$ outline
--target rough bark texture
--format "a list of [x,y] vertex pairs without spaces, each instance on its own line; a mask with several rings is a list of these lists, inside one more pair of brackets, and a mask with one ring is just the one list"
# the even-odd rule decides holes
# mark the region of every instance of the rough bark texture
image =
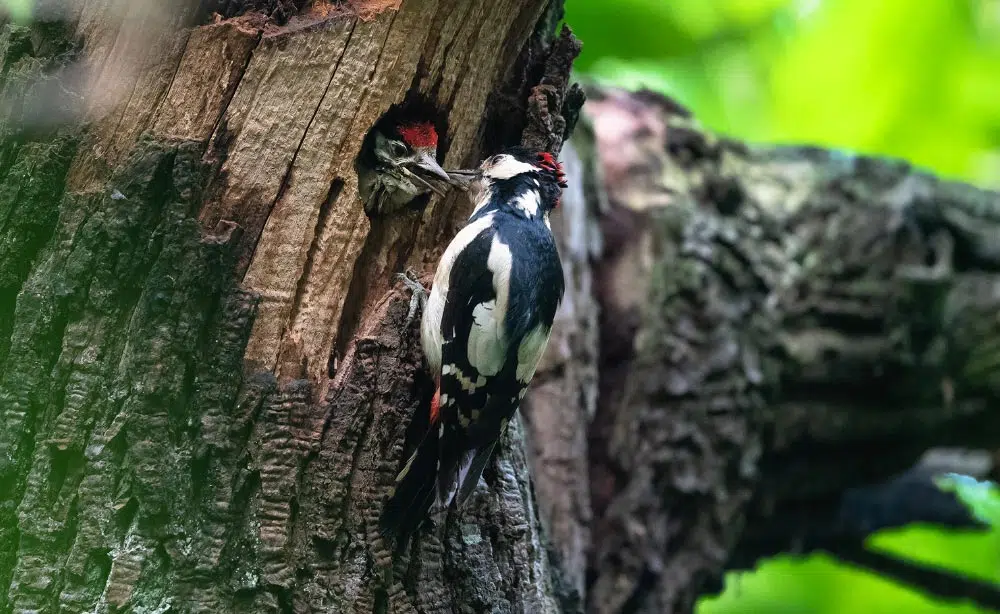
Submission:
[[[597,212],[592,210],[581,181],[574,181],[564,193],[562,206],[553,219],[553,229],[559,238],[566,285],[566,293],[546,352],[522,406],[522,415],[527,428],[534,472],[532,476],[540,510],[566,581],[581,599],[585,593],[587,553],[590,546],[591,509],[587,444],[587,427],[597,406],[597,302],[593,292],[592,260],[600,251],[600,240],[595,223]],[[563,163],[568,176],[585,177],[584,161],[572,146],[563,149]]]
[[[571,120],[561,113],[568,68],[577,49],[571,37],[554,38],[561,3],[535,0],[172,3],[80,2],[28,27],[5,24],[0,39],[4,116],[0,165],[0,537],[0,612],[303,612],[562,611],[570,588],[558,589],[530,487],[521,426],[513,429],[467,512],[437,520],[406,553],[394,557],[375,529],[382,502],[426,409],[428,389],[414,327],[405,328],[408,297],[394,290],[393,274],[408,266],[425,274],[469,209],[459,194],[422,211],[369,223],[358,200],[353,162],[366,131],[390,106],[418,98],[437,110],[443,165],[456,168],[522,138],[544,138],[557,150]],[[43,126],[35,105],[56,90],[61,124]],[[547,107],[534,100],[543,87]]]
[[[911,469],[928,449],[939,447],[995,448],[999,416],[996,411],[997,255],[991,237],[998,219],[997,194],[935,179],[902,163],[800,148],[757,149],[710,135],[673,102],[646,93],[635,94],[596,92],[587,107],[612,208],[602,220],[606,249],[594,275],[601,304],[601,392],[590,448],[595,520],[589,599],[594,612],[691,612],[699,594],[719,590],[725,569],[752,567],[759,558],[782,552],[828,551],[858,565],[879,569],[861,544],[874,530],[920,521],[962,528],[980,526],[953,498],[932,487],[933,467]],[[912,573],[908,581],[945,599],[983,593],[981,585],[968,584],[964,593],[935,588]],[[882,573],[905,578],[897,566],[882,565]],[[996,604],[996,595],[988,590],[980,603]]]
[[[96,0],[74,3],[29,27],[4,24],[0,41],[0,614],[38,612],[691,612],[699,595],[719,589],[725,569],[743,569],[776,552],[824,550],[948,598],[961,593],[861,549],[871,531],[918,520],[963,528],[977,525],[959,505],[930,486],[935,467],[913,463],[934,446],[996,447],[997,302],[996,195],[940,181],[897,163],[802,149],[755,149],[707,134],[677,105],[653,95],[598,91],[574,142],[562,152],[572,184],[554,221],[568,290],[553,338],[518,422],[466,511],[434,518],[408,550],[393,554],[374,526],[393,476],[425,425],[430,390],[404,294],[394,288],[392,274],[408,266],[424,277],[469,211],[461,195],[431,200],[426,210],[368,222],[357,196],[353,161],[366,130],[392,105],[419,99],[436,109],[444,166],[463,166],[517,141],[559,150],[583,96],[566,78],[579,44],[566,32],[554,37],[560,3],[541,0],[271,0],[162,3]],[[985,585],[967,585],[984,604],[997,596]]]

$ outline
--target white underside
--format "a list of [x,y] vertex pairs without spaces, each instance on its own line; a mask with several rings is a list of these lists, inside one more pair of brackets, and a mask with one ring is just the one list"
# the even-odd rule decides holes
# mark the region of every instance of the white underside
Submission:
[[526,385],[530,382],[549,340],[550,329],[543,324],[539,324],[524,337],[518,349],[518,360],[516,372],[516,377],[519,382]]
[[421,343],[434,377],[439,377],[441,372],[443,333],[441,329],[441,322],[449,286],[451,270],[459,254],[480,234],[491,227],[493,215],[487,215],[464,227],[454,238],[446,249],[438,265],[431,290],[421,322]]

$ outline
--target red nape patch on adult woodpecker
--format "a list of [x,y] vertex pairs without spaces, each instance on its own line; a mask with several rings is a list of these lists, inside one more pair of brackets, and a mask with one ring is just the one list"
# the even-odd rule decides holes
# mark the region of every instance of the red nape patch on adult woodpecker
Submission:
[[436,131],[432,123],[428,122],[421,122],[401,125],[398,130],[403,140],[413,148],[427,148],[432,147],[436,148],[438,140]]
[[539,153],[539,158],[540,164],[544,169],[554,171],[559,170],[560,166],[551,153],[543,151]]
[[561,188],[566,188],[568,185],[565,179],[565,175],[562,166],[554,157],[551,153],[542,151],[538,155],[540,167],[555,174],[558,183]]

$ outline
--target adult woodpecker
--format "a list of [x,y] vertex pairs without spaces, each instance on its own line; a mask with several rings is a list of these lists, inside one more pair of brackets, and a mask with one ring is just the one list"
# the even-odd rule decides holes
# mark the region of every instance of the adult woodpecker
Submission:
[[[517,409],[549,339],[553,319],[564,292],[563,270],[548,219],[550,211],[558,206],[565,183],[561,167],[550,153],[515,147],[485,160],[475,171],[452,171],[453,176],[466,178],[474,206],[471,216],[441,256],[421,321],[421,345],[438,386],[430,405],[430,425],[421,443],[398,475],[381,520],[383,531],[403,535],[417,528],[433,498],[434,510],[443,510],[453,502],[459,507],[471,496],[495,447]],[[405,280],[418,296],[424,291],[419,283]]]
[[378,121],[365,137],[360,153],[355,162],[355,168],[358,175],[358,188],[366,213],[370,218],[391,214],[406,208],[420,196],[433,192],[443,196],[441,189],[433,184],[437,181],[448,183],[453,182],[436,161],[438,136],[433,124],[427,121],[413,121],[397,112],[388,114]]

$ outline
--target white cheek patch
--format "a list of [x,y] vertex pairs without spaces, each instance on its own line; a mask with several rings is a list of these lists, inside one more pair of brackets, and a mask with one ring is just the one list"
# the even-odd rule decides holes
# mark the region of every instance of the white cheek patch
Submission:
[[518,360],[516,372],[516,379],[523,384],[529,383],[533,376],[539,361],[547,345],[550,330],[540,323],[524,337],[518,348]]
[[540,198],[538,192],[530,190],[518,196],[513,205],[524,213],[527,217],[532,218],[538,215],[540,202]]
[[495,180],[505,180],[521,174],[536,171],[536,167],[528,163],[522,162],[511,156],[504,154],[499,156],[491,167],[485,170],[484,175]]

